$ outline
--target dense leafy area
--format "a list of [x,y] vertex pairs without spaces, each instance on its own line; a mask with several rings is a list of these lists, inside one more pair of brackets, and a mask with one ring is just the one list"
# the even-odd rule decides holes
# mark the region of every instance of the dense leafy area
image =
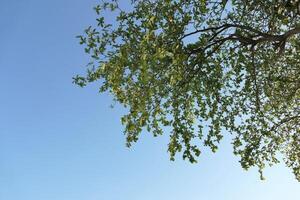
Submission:
[[[214,153],[225,132],[233,136],[234,153],[241,157],[240,162],[244,170],[256,165],[261,173],[265,166],[280,162],[277,156],[284,157],[285,164],[292,169],[296,177],[300,182],[300,45],[299,38],[300,28],[299,1],[265,0],[244,1],[240,0],[133,0],[128,2],[132,7],[123,11],[116,0],[111,0],[94,7],[98,17],[95,27],[90,26],[79,39],[81,44],[85,45],[85,52],[91,55],[92,61],[88,66],[87,76],[76,76],[73,81],[83,87],[89,82],[100,81],[100,92],[107,91],[112,93],[116,101],[128,108],[129,113],[122,117],[128,146],[137,141],[142,130],[147,130],[157,136],[163,134],[164,127],[171,127],[168,149],[172,160],[178,152],[182,152],[183,158],[196,163],[196,157],[200,155],[203,145],[211,148]],[[115,20],[103,18],[107,16],[116,16]]]

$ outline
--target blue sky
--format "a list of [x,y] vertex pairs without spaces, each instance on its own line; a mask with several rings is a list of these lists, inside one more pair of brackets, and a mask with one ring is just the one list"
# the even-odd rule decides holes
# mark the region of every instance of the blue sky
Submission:
[[88,25],[94,22],[95,16],[91,8],[98,2],[95,0],[0,0],[0,76],[0,200],[142,200],[177,200],[181,199],[230,200],[297,199],[300,195],[300,184],[294,178],[289,169],[279,165],[265,171],[267,181],[260,181],[256,168],[245,172],[239,165],[238,159],[233,156],[229,140],[224,140],[218,153],[214,154],[205,151],[198,164],[193,165],[178,159],[174,162],[170,162],[167,152],[167,136],[156,138],[147,133],[143,134],[139,142],[130,149],[126,148],[120,118],[124,110],[118,105],[111,109],[112,98],[106,94],[98,95],[96,84],[83,89],[72,84],[72,75],[83,72],[88,59],[75,37]]

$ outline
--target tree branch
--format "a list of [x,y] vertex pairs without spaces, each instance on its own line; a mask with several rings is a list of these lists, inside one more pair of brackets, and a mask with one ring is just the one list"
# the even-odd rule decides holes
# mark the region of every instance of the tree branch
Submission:
[[[181,40],[185,38],[195,34],[208,32],[212,32],[212,36],[208,39],[208,43],[206,46],[197,48],[190,51],[191,54],[205,51],[213,46],[225,43],[227,41],[237,41],[244,45],[248,46],[249,44],[253,49],[257,45],[261,43],[270,42],[274,42],[277,50],[279,47],[279,54],[283,53],[285,46],[287,40],[292,36],[300,33],[300,27],[297,27],[286,32],[286,33],[279,35],[274,35],[267,33],[262,32],[249,26],[233,24],[225,24],[220,26],[215,27],[211,27],[198,30],[186,34],[180,38]],[[225,32],[231,28],[236,28],[235,33],[230,34],[226,37],[220,36]],[[238,33],[237,28],[246,33],[245,35]]]

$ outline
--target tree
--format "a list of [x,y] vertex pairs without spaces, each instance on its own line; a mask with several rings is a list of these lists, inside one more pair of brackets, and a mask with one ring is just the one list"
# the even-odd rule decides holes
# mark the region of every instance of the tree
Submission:
[[[240,156],[241,166],[245,169],[256,165],[262,175],[263,167],[280,162],[278,157],[283,155],[285,164],[292,169],[298,181],[300,181],[300,48],[299,1],[267,0],[244,1],[240,0],[131,0],[132,8],[125,11],[119,5],[117,0],[111,0],[94,7],[97,14],[97,26],[86,29],[84,35],[79,36],[80,43],[85,45],[85,52],[91,55],[92,61],[88,66],[87,75],[74,77],[74,83],[84,87],[88,82],[101,81],[100,92],[109,91],[116,101],[128,108],[128,114],[122,117],[128,146],[137,141],[142,130],[147,130],[157,136],[163,134],[164,127],[171,127],[168,149],[172,161],[178,152],[182,152],[183,158],[193,163],[201,153],[202,146],[208,146],[214,153],[225,132],[232,134],[234,154]],[[103,17],[105,12],[117,18],[109,22]]]

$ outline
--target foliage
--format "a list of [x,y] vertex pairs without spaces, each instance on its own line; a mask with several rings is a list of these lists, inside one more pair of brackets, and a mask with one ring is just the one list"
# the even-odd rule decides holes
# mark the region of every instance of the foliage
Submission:
[[[300,181],[300,52],[300,28],[299,1],[267,0],[244,1],[240,0],[219,0],[214,1],[202,0],[131,0],[132,8],[126,11],[121,8],[116,0],[111,0],[94,7],[98,16],[95,28],[91,26],[85,30],[85,34],[79,37],[81,44],[85,45],[85,50],[92,58],[86,76],[76,76],[73,81],[83,87],[89,82],[102,81],[100,91],[110,91],[116,100],[129,109],[128,114],[122,117],[128,146],[137,141],[140,133],[145,129],[157,136],[163,134],[164,127],[171,127],[168,149],[172,160],[178,152],[182,152],[183,158],[195,163],[201,152],[201,143],[215,152],[225,132],[229,132],[233,137],[234,153],[241,158],[240,162],[244,170],[256,165],[261,173],[266,164],[271,165],[278,162],[278,156],[284,155],[284,161],[293,171],[296,177]],[[104,17],[105,13],[117,17],[109,23]]]

